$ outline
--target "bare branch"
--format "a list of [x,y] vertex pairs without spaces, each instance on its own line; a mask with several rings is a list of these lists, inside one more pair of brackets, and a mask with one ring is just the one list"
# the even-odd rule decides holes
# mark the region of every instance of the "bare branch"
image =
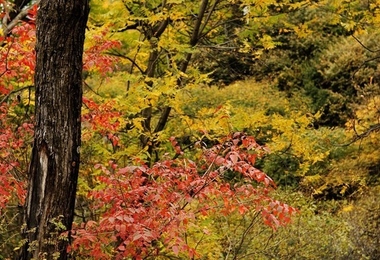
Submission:
[[[201,28],[200,27],[199,33],[202,34],[211,17],[220,1],[221,0],[216,0],[213,5],[209,11],[207,16]],[[199,35],[198,36],[199,38]]]
[[110,52],[106,52],[105,54],[113,56],[122,58],[126,59],[132,63],[133,65],[137,67],[137,68],[140,72],[140,73],[144,74],[144,70],[142,70],[142,69],[135,61],[135,60],[118,52],[114,50],[115,51]]
[[21,92],[26,89],[32,88],[34,86],[26,86],[19,89],[15,90],[14,90],[9,93],[5,96],[3,98],[0,102],[0,104],[1,104],[7,101],[8,98],[12,95],[16,93]]
[[206,12],[206,9],[208,5],[208,0],[203,0],[201,4],[197,18],[197,20],[194,26],[193,32],[192,36],[190,40],[190,44],[191,46],[195,46],[199,39],[199,35],[201,31],[202,21],[204,16]]
[[141,26],[141,24],[136,22],[136,23],[130,25],[126,25],[126,26],[115,31],[118,32],[123,32],[129,30],[135,30],[139,27],[137,26]]
[[380,52],[380,50],[373,50],[368,47],[364,44],[356,37],[353,35],[351,35],[361,46],[370,52],[375,53]]
[[345,144],[339,145],[342,146],[348,146],[358,141],[363,139],[368,136],[373,132],[377,132],[380,131],[380,123],[379,123],[372,126],[362,133],[361,134],[357,133],[355,126],[354,127],[354,131],[356,135],[351,141]]
[[37,0],[36,3],[26,8],[19,12],[15,18],[7,25],[6,26],[4,30],[4,35],[8,35],[12,30],[20,21],[26,17],[28,13],[34,6],[36,4],[38,5],[40,1],[41,0]]

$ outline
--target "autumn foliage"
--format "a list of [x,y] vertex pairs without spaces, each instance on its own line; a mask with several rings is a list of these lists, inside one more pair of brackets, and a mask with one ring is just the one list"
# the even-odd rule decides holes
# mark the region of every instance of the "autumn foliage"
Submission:
[[26,193],[25,180],[26,175],[25,170],[26,165],[23,153],[28,152],[28,142],[23,140],[28,140],[32,134],[33,128],[33,124],[24,123],[14,129],[15,125],[9,123],[6,119],[7,111],[7,106],[0,106],[0,126],[1,124],[0,133],[0,213],[5,209],[9,202],[16,202],[22,205],[24,201]]
[[[202,229],[197,223],[197,218],[216,214],[227,215],[236,212],[243,215],[249,211],[260,213],[265,224],[274,229],[290,222],[290,217],[295,213],[296,209],[271,198],[268,193],[276,186],[272,179],[254,166],[256,158],[263,156],[268,152],[266,147],[258,145],[253,137],[238,132],[230,135],[211,148],[201,142],[195,143],[197,157],[186,158],[179,144],[173,136],[170,140],[176,159],[170,159],[170,153],[166,153],[161,160],[148,167],[143,160],[136,158],[133,166],[120,167],[112,159],[107,165],[97,164],[92,167],[97,173],[92,181],[97,185],[88,192],[86,200],[90,201],[90,210],[95,212],[95,218],[83,222],[77,221],[72,232],[73,242],[69,250],[73,255],[83,257],[121,259],[127,257],[143,258],[147,256],[160,256],[163,252],[192,258],[200,254],[195,247],[187,243],[186,236],[189,227]],[[35,30],[34,20],[37,8],[30,8],[28,16],[29,22],[24,22],[14,28],[10,35],[2,36],[0,40],[3,45],[0,52],[1,59],[0,70],[0,94],[1,100],[0,129],[0,208],[2,212],[11,204],[23,205],[26,193],[26,173],[29,159],[22,157],[30,152],[30,143],[33,132],[32,117],[28,108],[24,107],[22,97],[26,89],[29,94],[33,91],[33,78],[35,62],[34,44]],[[100,105],[89,98],[84,98],[84,113],[82,119],[89,135],[89,131],[97,132],[111,142],[114,148],[122,145],[117,135],[120,128],[122,113],[114,109],[115,104],[110,100]],[[90,72],[100,73],[103,77],[114,70],[117,58],[104,54],[107,50],[120,47],[120,42],[105,39],[105,32],[94,39],[85,52],[84,69]],[[23,118],[11,119],[17,109],[26,113]],[[240,182],[230,181],[226,176],[231,174],[242,177]],[[29,105],[33,108],[33,102],[29,99]]]
[[[216,245],[220,247],[212,253],[222,254],[234,247],[244,247],[257,258],[290,259],[297,255],[304,258],[346,257],[369,258],[369,253],[357,255],[361,249],[373,244],[361,241],[365,230],[376,231],[375,224],[366,214],[374,212],[373,207],[355,203],[356,196],[366,195],[366,189],[379,184],[379,89],[374,70],[368,70],[367,64],[379,69],[376,56],[359,56],[368,51],[348,34],[366,40],[362,43],[375,51],[378,35],[362,28],[355,33],[359,21],[341,21],[346,6],[321,0],[317,9],[313,1],[298,1],[290,3],[262,2],[263,8],[255,9],[251,1],[215,1],[217,16],[208,16],[198,45],[188,47],[189,37],[200,1],[168,1],[165,15],[149,1],[95,1],[91,2],[92,14],[87,30],[83,65],[84,73],[84,94],[82,110],[82,128],[81,163],[75,220],[69,252],[79,259],[154,259],[164,257],[175,259],[215,259],[206,254]],[[37,6],[29,9],[28,21],[21,21],[6,35],[0,34],[0,209],[1,223],[5,223],[18,207],[24,205],[33,131],[35,17]],[[247,57],[254,80],[238,81],[226,87],[208,86],[210,76],[228,77],[231,73],[216,75],[225,59],[238,73],[243,73],[230,58],[233,50],[240,57]],[[20,223],[13,224],[12,238],[0,245],[0,258],[11,254],[16,246]],[[171,112],[163,130],[156,131],[156,125],[165,109],[171,107]],[[325,125],[329,116],[336,120],[336,112],[344,113],[342,124],[332,128]],[[160,23],[168,27],[161,37],[149,37],[151,30],[159,28]],[[356,89],[345,98],[342,91],[332,87],[343,85]],[[347,120],[347,112],[340,109],[350,99],[352,120]],[[179,70],[185,57],[192,57],[187,70]],[[149,124],[145,124],[142,111],[150,109]],[[295,214],[299,221],[283,229]],[[264,248],[261,242],[269,237],[272,246]],[[338,200],[348,199],[340,205],[334,200],[328,201],[331,194]],[[364,199],[368,205],[373,205],[375,195]],[[150,67],[156,67],[153,77],[146,74]],[[303,212],[282,202],[285,198]],[[238,250],[229,257],[243,258]],[[246,14],[239,13],[240,7],[249,7]],[[378,14],[373,13],[373,20],[378,28]],[[229,21],[239,20],[239,24],[229,27]],[[372,15],[359,16],[355,19],[371,19]],[[0,223],[0,243],[6,240],[1,232]],[[249,224],[257,224],[257,234]],[[359,246],[351,246],[353,236]],[[165,25],[168,16],[174,24]],[[144,137],[148,146],[140,145]],[[284,188],[276,192],[276,184]],[[349,214],[348,222],[341,217]],[[7,2],[0,0],[0,8]],[[0,13],[2,21],[7,13]],[[157,59],[150,58],[157,51]],[[333,62],[339,58],[345,62]],[[378,247],[374,244],[374,256]],[[140,2],[147,4],[141,9]]]
[[[20,89],[23,90],[31,87],[35,63],[34,43],[35,31],[35,26],[33,22],[20,24],[12,30],[12,35],[0,35],[0,121],[0,212],[3,212],[9,203],[23,205],[26,193],[26,183],[25,182],[28,158],[25,157],[29,150],[29,142],[33,132],[33,125],[30,120],[24,118],[21,122],[17,117],[16,107],[20,105],[21,101],[18,94],[16,99],[10,94],[14,93],[19,94]],[[35,18],[37,6],[29,11],[29,17],[32,22]],[[0,13],[1,19],[6,14]]]
[[[121,259],[125,257],[136,257],[140,259],[149,256],[158,256],[163,252],[172,251],[175,255],[186,253],[188,257],[192,258],[197,254],[196,249],[189,246],[186,242],[186,231],[188,227],[197,225],[197,218],[202,215],[228,215],[234,212],[242,214],[253,211],[261,213],[264,223],[274,229],[289,223],[291,215],[295,213],[296,209],[271,198],[268,193],[276,186],[271,178],[261,171],[254,167],[256,158],[266,153],[265,147],[258,145],[254,138],[241,133],[234,133],[226,138],[219,144],[211,148],[203,148],[201,143],[196,144],[202,152],[196,162],[185,158],[171,159],[167,158],[149,167],[143,164],[121,168],[111,160],[108,165],[94,165],[101,173],[96,180],[102,188],[97,190],[90,191],[88,197],[94,201],[93,209],[99,212],[99,221],[92,220],[78,225],[75,230],[73,243],[71,249],[82,257],[106,258],[111,256]],[[232,172],[243,177],[239,183],[230,183],[226,180],[225,175]],[[181,149],[173,137],[172,142],[175,152],[181,154]]]

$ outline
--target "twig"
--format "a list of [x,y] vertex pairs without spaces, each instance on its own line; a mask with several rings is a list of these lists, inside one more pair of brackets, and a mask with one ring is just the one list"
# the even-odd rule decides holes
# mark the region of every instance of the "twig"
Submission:
[[[351,77],[351,80],[354,81],[354,78],[357,72],[369,62],[379,59],[380,59],[380,56],[375,56],[377,57],[374,57],[364,61],[353,73]],[[351,35],[363,48],[372,53],[376,53],[380,52],[380,50],[373,50],[368,47],[363,43],[356,37],[353,35]]]
[[101,97],[101,95],[97,92],[94,90],[93,89],[84,79],[83,81],[83,85],[86,87],[92,92],[96,95]]
[[375,53],[380,52],[380,50],[373,50],[368,47],[361,42],[356,36],[352,35],[351,35],[361,46],[370,52]]
[[240,241],[238,245],[235,249],[233,260],[236,260],[239,252],[242,248],[244,242],[247,237],[248,234],[253,227],[256,222],[257,217],[259,216],[259,212],[256,212],[253,217],[252,220],[248,226],[244,231],[241,237]]
[[39,4],[40,0],[37,0],[36,2],[23,10],[18,13],[18,15],[7,25],[6,26],[4,30],[4,35],[7,36],[12,30],[22,19],[26,17],[30,10],[34,7],[35,4],[37,5]]
[[34,86],[26,86],[19,89],[15,90],[14,90],[7,94],[0,102],[0,104],[1,104],[6,101],[7,101],[7,100],[11,95],[22,91],[26,89],[28,89]]
[[345,144],[339,145],[343,147],[348,146],[354,143],[359,140],[361,140],[366,137],[373,132],[375,132],[380,131],[380,123],[378,124],[376,124],[367,129],[366,131],[360,134],[357,133],[355,128],[354,126],[354,131],[356,135],[354,139],[349,142]]
[[137,67],[140,72],[140,73],[144,74],[144,70],[142,70],[142,68],[137,64],[135,60],[127,56],[122,54],[115,50],[111,51],[113,52],[106,52],[105,54],[113,56],[122,58],[126,59],[132,63],[132,65]]

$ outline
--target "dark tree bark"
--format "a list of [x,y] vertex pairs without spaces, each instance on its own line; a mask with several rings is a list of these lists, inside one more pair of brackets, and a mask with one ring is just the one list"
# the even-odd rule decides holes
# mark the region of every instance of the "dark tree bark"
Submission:
[[37,17],[36,69],[35,74],[36,100],[34,144],[29,172],[29,182],[25,216],[26,227],[23,234],[27,242],[21,250],[19,259],[54,259],[59,255],[58,259],[68,259],[66,251],[70,239],[59,238],[60,233],[71,229],[73,219],[80,157],[79,153],[81,136],[82,72],[82,59],[85,30],[89,9],[88,0],[41,0]]

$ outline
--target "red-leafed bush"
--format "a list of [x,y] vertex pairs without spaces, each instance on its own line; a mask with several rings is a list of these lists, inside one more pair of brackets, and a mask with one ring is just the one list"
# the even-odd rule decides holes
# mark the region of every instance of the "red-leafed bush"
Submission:
[[[257,144],[253,137],[247,136],[242,133],[235,133],[224,140],[222,144],[216,145],[210,149],[204,149],[201,156],[196,162],[185,159],[165,160],[155,163],[151,168],[144,165],[132,166],[121,168],[110,160],[108,166],[98,165],[94,167],[102,171],[97,180],[102,188],[89,193],[89,197],[94,201],[93,208],[100,213],[99,221],[90,221],[75,228],[74,239],[71,250],[82,257],[109,258],[122,259],[126,257],[134,257],[139,260],[149,256],[158,256],[164,248],[175,254],[184,253],[191,257],[198,253],[186,243],[185,232],[190,225],[196,225],[197,218],[202,215],[219,214],[229,215],[234,212],[244,214],[249,211],[260,212],[265,224],[275,229],[288,223],[292,214],[296,212],[296,209],[271,198],[268,192],[276,186],[271,178],[261,171],[254,167],[255,159],[266,152],[266,148]],[[235,184],[228,183],[224,178],[225,174],[232,171],[243,176],[243,180]],[[170,139],[177,153],[181,152],[175,139]]]

